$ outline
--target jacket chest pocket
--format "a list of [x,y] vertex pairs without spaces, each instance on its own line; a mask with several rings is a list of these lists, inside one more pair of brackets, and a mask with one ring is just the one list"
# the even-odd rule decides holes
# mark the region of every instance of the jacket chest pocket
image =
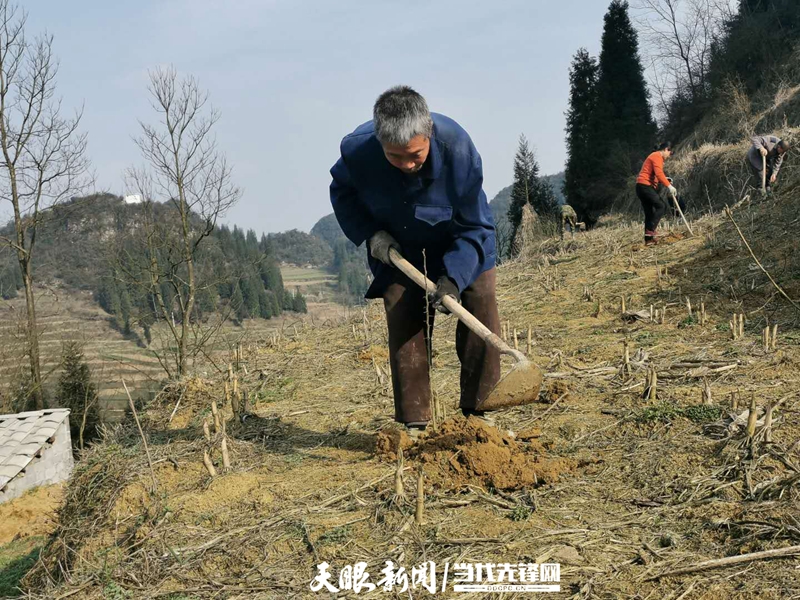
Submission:
[[432,226],[451,220],[453,211],[452,207],[448,206],[443,206],[414,204],[414,215],[416,219],[424,222]]

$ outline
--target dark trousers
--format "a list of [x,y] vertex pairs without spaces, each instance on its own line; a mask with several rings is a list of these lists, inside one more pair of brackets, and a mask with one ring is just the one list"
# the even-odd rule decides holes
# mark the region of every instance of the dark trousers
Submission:
[[570,215],[561,215],[561,239],[563,239],[565,234],[567,225],[569,225],[571,233],[574,239],[574,233],[577,227],[576,218]]
[[[749,167],[754,179],[754,187],[760,190],[762,186],[762,175],[763,169],[755,167],[748,157],[745,162]],[[773,168],[768,159],[767,161],[766,186],[767,190],[771,188],[770,180],[773,173]]]
[[[398,271],[383,295],[389,334],[389,350],[395,409],[395,420],[402,423],[421,423],[431,419],[431,395],[428,357],[436,310],[429,307],[423,290]],[[500,379],[500,354],[459,321],[456,332],[456,351],[461,364],[460,389],[460,408],[474,409],[478,402],[488,395]],[[474,283],[462,292],[461,301],[464,307],[496,334],[500,334],[500,322],[495,293],[496,271],[492,268],[479,276]]]
[[642,184],[636,184],[636,193],[641,202],[645,216],[645,236],[654,234],[660,221],[666,212],[667,208],[667,203],[661,198],[656,189],[650,186]]

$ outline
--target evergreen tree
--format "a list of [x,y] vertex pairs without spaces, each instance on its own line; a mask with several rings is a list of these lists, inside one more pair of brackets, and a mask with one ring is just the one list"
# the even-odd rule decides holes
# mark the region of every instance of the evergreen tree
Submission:
[[120,329],[123,327],[124,323],[122,319],[122,303],[120,294],[116,285],[111,285],[109,288],[109,307],[108,311],[112,316],[114,320],[114,324]]
[[265,288],[272,291],[277,294],[282,292],[284,288],[281,272],[276,260],[269,256],[264,256],[259,264],[260,272]]
[[307,306],[306,301],[304,297],[299,289],[297,289],[294,295],[293,300],[293,311],[297,313],[307,313]]
[[287,291],[283,291],[281,295],[280,299],[282,310],[286,310],[291,311],[293,310],[293,298],[291,293]]
[[628,178],[636,173],[643,159],[652,148],[656,140],[657,128],[651,113],[649,98],[638,48],[638,37],[628,14],[629,6],[627,0],[612,0],[604,20],[597,86],[597,100],[591,132],[590,147],[603,158],[597,165],[597,169],[587,169],[587,173],[595,182],[588,208],[592,221],[610,207],[615,197],[625,188]]
[[553,212],[557,203],[552,189],[548,183],[539,178],[539,166],[525,136],[521,134],[518,149],[514,162],[514,180],[511,193],[511,201],[508,211],[508,217],[512,230],[512,240],[521,222],[523,207],[528,203],[538,215],[543,215]]
[[240,285],[234,283],[233,290],[230,300],[231,306],[236,319],[240,322],[247,318],[247,308],[244,302],[243,294]]
[[246,316],[254,318],[260,316],[259,290],[256,283],[251,277],[247,276],[240,279],[240,285],[242,293],[244,308],[245,306]]
[[119,314],[118,325],[125,335],[129,335],[131,332],[131,320],[133,307],[128,290],[123,287],[119,295],[120,297],[120,310]]
[[96,386],[92,383],[90,371],[80,347],[77,342],[69,342],[64,345],[62,353],[62,366],[63,370],[59,380],[58,406],[70,409],[71,413],[70,422],[71,436],[73,443],[82,449],[85,442],[95,438],[100,420]]
[[566,114],[567,123],[566,127],[567,157],[564,185],[564,192],[567,204],[575,208],[581,218],[584,212],[591,202],[591,189],[593,178],[597,172],[597,149],[591,145],[595,142],[592,138],[593,115],[596,104],[598,66],[596,59],[590,56],[586,49],[582,48],[575,54],[570,70],[570,95],[569,108]]
[[269,292],[262,287],[259,291],[258,295],[259,303],[259,316],[264,319],[269,319],[273,316],[272,313],[272,302],[269,296]]
[[206,284],[205,286],[199,287],[197,291],[197,297],[195,307],[196,317],[199,321],[206,314],[211,313],[216,310],[215,290]]
[[272,316],[278,316],[282,313],[281,305],[276,294],[272,290],[267,290],[267,295],[269,299],[270,305],[270,312]]

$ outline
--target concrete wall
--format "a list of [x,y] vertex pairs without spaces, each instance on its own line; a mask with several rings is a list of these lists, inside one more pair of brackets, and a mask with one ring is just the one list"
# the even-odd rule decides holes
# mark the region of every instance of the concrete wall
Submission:
[[40,457],[32,460],[24,470],[8,483],[4,491],[0,493],[0,503],[18,497],[31,488],[58,483],[69,478],[74,467],[68,417],[61,424],[56,431],[53,444],[46,443],[43,447]]

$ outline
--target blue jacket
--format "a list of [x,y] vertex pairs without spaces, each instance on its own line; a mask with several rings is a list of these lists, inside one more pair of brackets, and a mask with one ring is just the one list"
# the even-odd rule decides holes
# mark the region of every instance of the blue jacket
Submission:
[[[449,117],[432,113],[434,125],[428,158],[420,171],[409,176],[389,163],[375,135],[372,121],[363,124],[341,141],[341,157],[331,169],[330,197],[335,214],[344,234],[358,247],[379,230],[387,230],[400,244],[404,257],[435,281],[444,273],[454,280],[460,292],[470,286],[479,275],[495,266],[496,256],[495,224],[482,186],[483,179],[481,158],[466,131]],[[366,294],[367,298],[380,298],[390,282],[393,268],[381,263],[370,256],[368,261],[375,279]]]

